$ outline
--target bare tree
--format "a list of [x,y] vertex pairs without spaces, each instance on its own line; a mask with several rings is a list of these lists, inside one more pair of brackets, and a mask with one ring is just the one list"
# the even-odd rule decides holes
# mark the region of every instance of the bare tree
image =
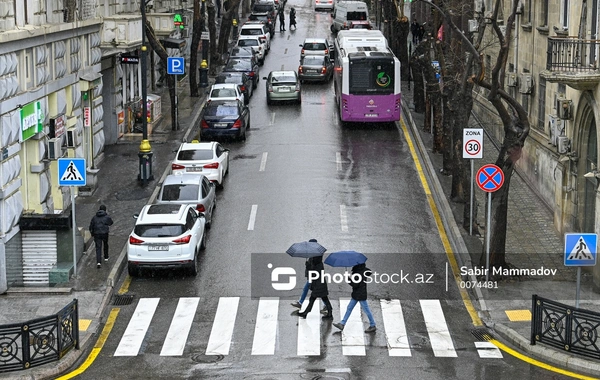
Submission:
[[[223,58],[227,52],[229,43],[229,38],[231,31],[232,26],[232,22],[234,18],[238,21],[237,18],[238,10],[241,0],[228,0],[229,5],[227,11],[223,14],[220,28],[218,46],[217,52],[218,58],[218,63],[223,63]],[[213,62],[213,67],[216,62]]]
[[205,24],[205,14],[201,10],[201,0],[194,0],[193,9],[193,32],[191,44],[190,71],[190,96],[195,97],[199,97],[199,89],[197,77],[198,65],[198,48],[200,44],[201,34],[203,32]]

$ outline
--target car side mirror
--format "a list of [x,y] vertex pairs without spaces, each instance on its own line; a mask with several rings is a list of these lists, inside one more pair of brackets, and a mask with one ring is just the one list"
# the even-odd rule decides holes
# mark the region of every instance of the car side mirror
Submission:
[[262,79],[267,80],[268,78],[267,77],[263,77]]
[[135,213],[137,214],[133,214],[133,218],[136,219],[140,218],[139,217],[139,213]]
[[230,152],[230,149],[228,148],[224,148],[223,151],[226,152]]

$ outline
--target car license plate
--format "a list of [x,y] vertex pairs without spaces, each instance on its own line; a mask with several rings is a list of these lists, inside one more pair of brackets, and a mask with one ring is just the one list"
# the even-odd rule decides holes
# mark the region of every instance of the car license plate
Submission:
[[187,170],[185,171],[190,172],[201,172],[203,170],[202,167],[189,167],[185,169]]
[[278,92],[291,92],[291,89],[288,87],[280,87],[279,89],[278,87]]
[[149,251],[168,251],[169,249],[168,245],[149,245],[148,248]]
[[369,114],[365,114],[365,117],[378,117],[378,114],[372,113],[367,113]]
[[226,123],[214,123],[214,127],[217,128],[226,128],[228,124]]
[[307,73],[313,73],[311,74],[317,73],[317,70],[307,70]]

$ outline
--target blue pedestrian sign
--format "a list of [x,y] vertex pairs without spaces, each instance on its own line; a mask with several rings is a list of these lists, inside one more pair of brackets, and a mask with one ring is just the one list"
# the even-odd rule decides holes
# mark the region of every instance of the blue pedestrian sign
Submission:
[[168,57],[167,60],[167,73],[170,74],[184,74],[185,72],[185,68],[184,57]]
[[564,266],[592,266],[596,265],[597,249],[597,234],[591,233],[567,233],[565,236],[565,247]]
[[59,158],[58,161],[58,186],[86,186],[86,164],[84,158]]

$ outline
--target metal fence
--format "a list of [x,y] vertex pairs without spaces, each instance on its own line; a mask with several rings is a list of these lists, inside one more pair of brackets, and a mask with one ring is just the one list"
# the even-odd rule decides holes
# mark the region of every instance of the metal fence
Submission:
[[27,369],[61,359],[73,347],[79,349],[78,301],[75,299],[55,315],[39,318],[22,323],[17,323],[5,325],[0,325],[0,373]]
[[598,56],[600,53],[600,40],[586,40],[575,37],[548,37],[547,61],[546,68],[549,70],[563,72],[598,72]]
[[591,358],[600,359],[600,313],[585,310],[573,307],[534,295],[532,295],[532,308],[533,312],[531,334],[531,344],[534,345],[538,342],[544,343],[559,349]]

